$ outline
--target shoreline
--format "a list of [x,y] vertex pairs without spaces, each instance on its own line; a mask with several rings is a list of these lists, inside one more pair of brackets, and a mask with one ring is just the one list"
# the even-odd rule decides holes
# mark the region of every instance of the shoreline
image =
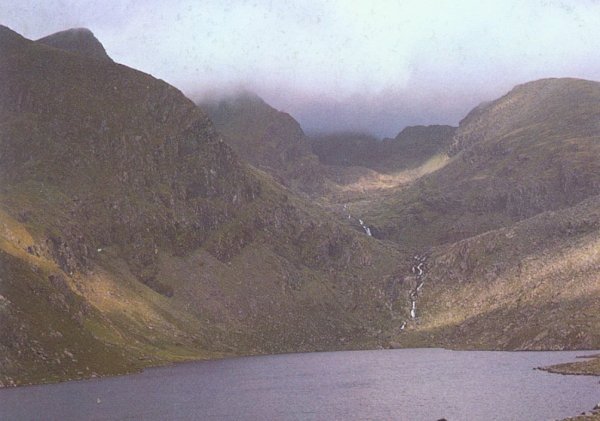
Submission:
[[435,349],[460,352],[496,352],[519,353],[550,352],[590,352],[594,354],[575,356],[574,359],[585,359],[585,361],[576,361],[547,366],[534,367],[535,370],[539,370],[554,374],[567,375],[577,375],[600,376],[600,353],[595,349],[564,349],[560,350],[552,349],[547,350],[541,349],[537,350],[523,349],[508,350],[502,349],[453,348],[439,346],[422,346],[417,347],[369,348],[363,348],[298,352],[264,353],[232,354],[216,354],[209,357],[204,357],[167,361],[159,361],[155,360],[149,365],[142,365],[132,370],[119,373],[89,375],[45,382],[32,382],[16,384],[5,384],[0,381],[0,390],[25,387],[50,385],[71,382],[90,381],[108,378],[116,378],[129,375],[139,374],[147,370],[177,365],[209,361],[216,361],[241,358],[268,357],[302,354],[310,354],[336,352],[386,351],[410,349]]
[[[600,376],[600,354],[595,354],[593,355],[589,355],[579,356],[575,358],[587,359],[584,361],[578,361],[560,364],[544,367],[540,367],[539,369],[553,374],[566,375]],[[564,419],[563,421],[600,421],[600,392],[599,394],[599,403],[594,408],[575,416]]]

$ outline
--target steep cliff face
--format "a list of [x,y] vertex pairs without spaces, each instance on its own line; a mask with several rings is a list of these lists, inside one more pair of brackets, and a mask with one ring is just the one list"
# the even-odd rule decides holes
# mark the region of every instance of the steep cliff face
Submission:
[[453,139],[451,150],[452,160],[444,168],[421,179],[409,188],[395,194],[373,210],[371,217],[388,239],[419,244],[437,244],[459,240],[533,216],[541,212],[571,206],[600,192],[600,163],[595,158],[600,151],[600,83],[573,79],[548,79],[521,85],[499,100],[478,107],[463,120]]
[[263,173],[241,162],[215,129],[205,113],[173,87],[150,76],[118,64],[60,50],[25,39],[5,27],[0,27],[0,254],[0,351],[0,380],[3,384],[44,381],[121,372],[167,361],[230,354],[349,348],[386,345],[396,316],[404,317],[407,287],[396,280],[403,255],[395,247],[378,242],[295,196]]
[[104,47],[91,31],[86,28],[76,28],[62,31],[56,33],[39,39],[37,42],[56,48],[75,53],[84,55],[98,59],[112,61],[106,52]]
[[240,157],[257,167],[265,170],[271,174],[280,182],[295,189],[310,193],[319,192],[323,187],[323,175],[317,159],[311,151],[310,146],[299,124],[288,114],[274,109],[253,93],[247,92],[216,101],[208,101],[200,104],[208,113],[215,126]]

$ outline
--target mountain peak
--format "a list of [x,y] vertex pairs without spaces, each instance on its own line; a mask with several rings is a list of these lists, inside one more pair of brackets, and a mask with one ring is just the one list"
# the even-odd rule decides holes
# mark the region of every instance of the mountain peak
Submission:
[[94,35],[92,31],[86,28],[73,28],[52,34],[37,40],[37,42],[56,48],[94,58],[113,61],[107,54],[102,44]]
[[[543,130],[554,135],[561,133],[566,136],[586,136],[598,130],[598,103],[600,96],[600,83],[583,79],[569,78],[548,78],[529,82],[516,86],[505,95],[493,101],[483,103],[475,108],[461,121],[450,150],[451,155],[488,139],[499,139],[517,130],[532,129]],[[561,116],[560,120],[555,116]]]
[[25,39],[21,35],[12,30],[6,26],[0,25],[0,47],[7,47],[12,44],[17,44],[23,41]]

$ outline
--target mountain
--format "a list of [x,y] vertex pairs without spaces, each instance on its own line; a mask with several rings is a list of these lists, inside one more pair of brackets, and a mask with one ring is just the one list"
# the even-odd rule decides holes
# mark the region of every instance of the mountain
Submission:
[[454,132],[456,128],[449,126],[432,125],[434,126],[411,126],[404,129],[393,139],[387,139],[379,140],[367,134],[353,133],[341,133],[318,136],[311,138],[312,151],[318,156],[321,163],[336,166],[359,166],[385,173],[414,168],[418,167],[437,154],[444,153],[448,148]]
[[[330,135],[311,139],[313,151],[319,156],[327,177],[337,181],[346,195],[326,192],[322,200],[337,204],[331,207],[343,218],[355,219],[373,235],[414,251],[414,259],[405,266],[400,278],[411,285],[409,301],[416,311],[403,327],[391,333],[394,346],[440,346],[483,349],[587,349],[600,345],[600,308],[599,260],[595,252],[599,236],[600,190],[596,189],[598,145],[600,99],[597,83],[571,79],[538,81],[519,86],[502,98],[477,107],[455,128],[446,126],[412,127],[404,130],[394,139],[380,141],[367,135],[355,134]],[[347,190],[356,184],[361,195],[349,196]]]
[[105,51],[104,47],[89,29],[83,28],[68,29],[70,30],[61,31],[39,39],[37,42],[43,44],[56,48],[75,53],[84,55],[98,59],[112,61]]
[[600,162],[600,83],[574,79],[545,79],[518,86],[500,99],[478,106],[462,121],[452,140],[446,165],[402,188],[373,200],[353,205],[352,211],[360,214],[376,236],[391,240],[429,256],[418,297],[419,322],[409,327],[421,335],[417,345],[436,343],[451,347],[503,349],[594,349],[600,345],[600,288],[598,247],[600,239]]
[[408,315],[408,295],[412,286],[399,275],[409,263],[407,254],[391,243],[381,243],[273,181],[271,177],[239,160],[204,112],[172,86],[143,73],[115,63],[57,49],[24,38],[5,27],[0,27],[0,200],[0,382],[4,385],[49,381],[121,373],[171,361],[231,355],[387,346],[392,333]]
[[574,79],[546,79],[518,86],[498,100],[477,107],[461,123],[453,138],[449,151],[450,160],[444,167],[385,199],[370,211],[369,220],[377,226],[383,237],[417,245],[430,245],[454,242],[493,229],[504,227],[546,211],[572,206],[587,198],[600,193],[600,163],[596,158],[600,151],[600,83]]
[[318,158],[311,152],[309,143],[297,121],[287,113],[276,110],[255,94],[248,92],[238,94],[218,100],[204,101],[199,104],[206,111],[218,130],[239,156],[258,168],[263,169],[283,184],[297,190],[310,193],[321,191],[324,183],[322,171],[318,163]]
[[315,135],[310,138],[311,142],[311,148],[318,157],[320,162],[325,165],[340,166],[360,166],[369,167],[373,162],[377,163],[377,158],[381,158],[376,151],[380,148],[381,141],[377,138],[369,134],[348,132],[349,133],[336,133],[319,135]]

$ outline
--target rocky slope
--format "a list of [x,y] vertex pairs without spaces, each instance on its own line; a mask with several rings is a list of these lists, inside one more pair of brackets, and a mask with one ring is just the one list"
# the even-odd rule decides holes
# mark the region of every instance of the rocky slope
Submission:
[[409,286],[400,283],[397,276],[406,257],[397,247],[374,240],[275,183],[270,176],[241,162],[215,129],[205,113],[173,87],[150,76],[118,64],[56,49],[23,38],[6,27],[0,27],[0,230],[0,382],[5,385],[116,373],[169,361],[231,354],[356,348],[386,345],[398,319],[407,318]]
[[312,193],[322,191],[324,183],[322,169],[319,165],[317,157],[311,152],[309,143],[300,126],[289,114],[276,110],[253,93],[245,92],[229,97],[212,101],[204,101],[199,104],[206,111],[225,140],[239,155],[253,165],[270,173],[279,182],[296,190]]
[[449,347],[499,349],[598,349],[600,343],[600,196],[594,196],[573,207],[545,212],[507,227],[487,232],[452,244],[432,248],[427,264],[425,284],[418,296],[419,320],[412,328],[420,332],[422,345],[434,341]]

